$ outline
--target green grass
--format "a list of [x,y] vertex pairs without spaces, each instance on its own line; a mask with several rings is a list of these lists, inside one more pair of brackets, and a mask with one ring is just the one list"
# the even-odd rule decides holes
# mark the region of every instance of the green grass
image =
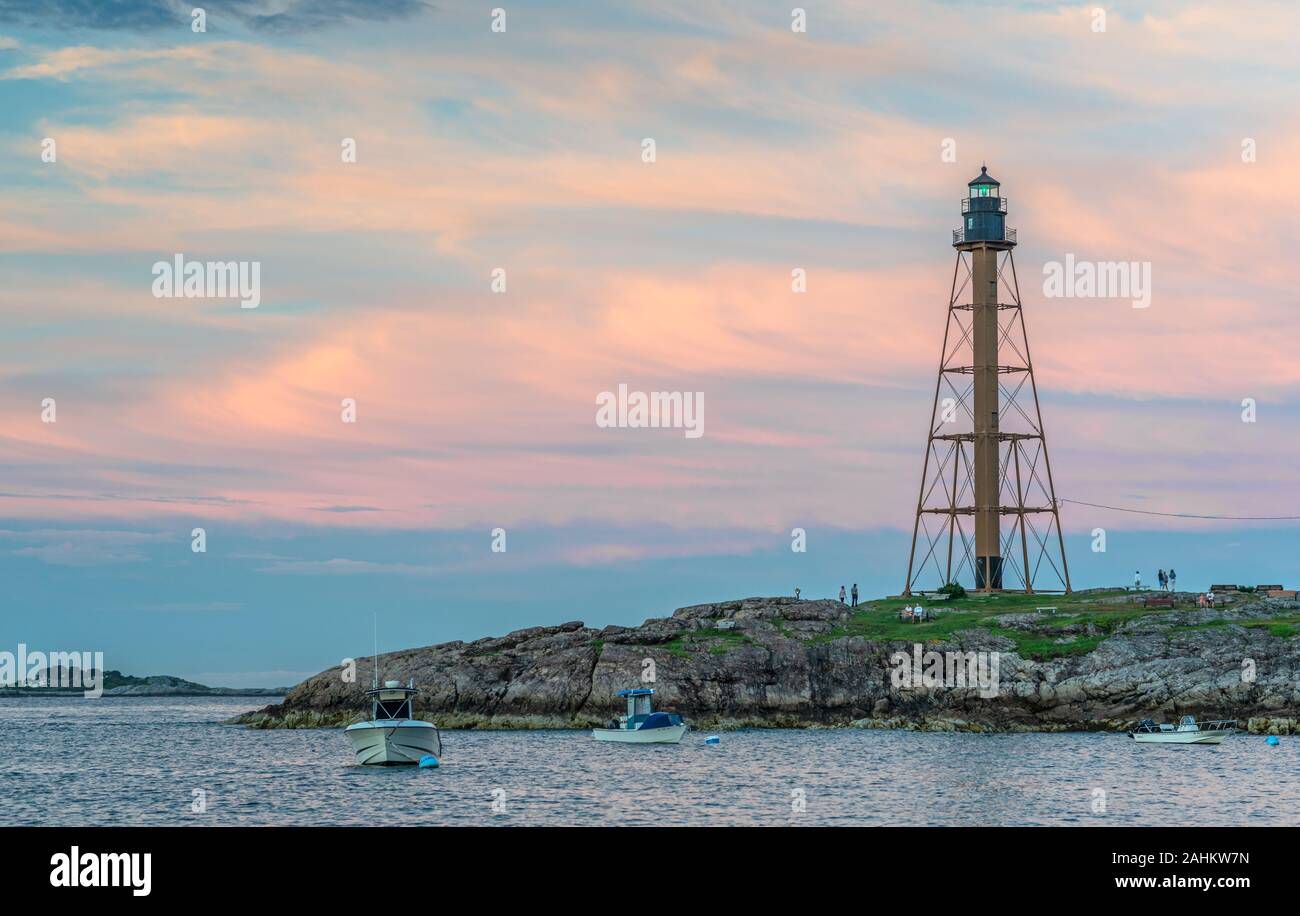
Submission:
[[1099,646],[1110,634],[1081,635],[1073,634],[1075,638],[1069,643],[1056,642],[1065,634],[1046,635],[1001,628],[990,628],[995,634],[1007,637],[1016,644],[1017,652],[1021,657],[1041,661],[1045,661],[1058,657],[1088,654]]
[[690,656],[690,653],[683,638],[677,637],[659,646],[672,655],[685,658]]
[[1289,638],[1300,634],[1300,615],[1293,614],[1270,618],[1250,620],[1240,620],[1216,619],[1197,624],[1174,627],[1174,632],[1184,632],[1235,625],[1253,629],[1265,629],[1273,636],[1281,638]]
[[691,654],[689,644],[716,643],[708,647],[708,653],[717,655],[724,654],[738,645],[746,644],[755,645],[755,641],[747,635],[731,630],[720,630],[713,628],[706,628],[673,639],[661,645],[670,654],[680,657],[687,657]]
[[1264,628],[1268,630],[1271,635],[1283,638],[1290,638],[1300,633],[1300,626],[1295,622],[1265,621],[1246,623],[1245,626],[1256,628]]
[[[918,624],[900,621],[897,614],[905,605],[918,603],[916,598],[882,598],[849,610],[851,617],[825,633],[802,637],[806,644],[817,645],[856,635],[872,641],[938,642],[950,639],[958,630],[980,628],[1013,641],[1020,656],[1038,661],[1090,653],[1124,625],[1147,616],[1194,609],[1194,605],[1166,608],[1146,608],[1132,604],[1101,604],[1099,600],[1129,594],[1121,589],[1085,595],[968,595],[963,598],[941,602],[919,601],[928,608],[943,610],[936,618]],[[725,654],[738,645],[756,643],[748,635],[732,630],[709,628],[685,634],[659,646],[670,654],[684,658],[701,649],[715,655]],[[1200,624],[1176,627],[1174,632],[1234,624],[1266,629],[1273,635],[1286,638],[1300,634],[1300,614],[1262,620],[1246,621],[1215,620]],[[998,625],[995,618],[1003,614],[1032,613],[1038,607],[1057,607],[1057,614],[1039,616],[1039,632],[1028,632]],[[786,638],[796,638],[781,619],[768,621]],[[1065,634],[1066,627],[1092,628],[1093,632]],[[1057,641],[1072,636],[1069,642]]]
[[1290,615],[1274,618],[1241,622],[1242,626],[1254,629],[1265,629],[1273,636],[1284,638],[1290,638],[1300,633],[1300,615]]
[[[1022,657],[1038,660],[1090,653],[1109,635],[1128,622],[1152,614],[1169,613],[1169,608],[1143,608],[1125,604],[1103,605],[1098,600],[1125,594],[1122,589],[1086,595],[973,595],[942,602],[920,601],[926,607],[943,609],[934,619],[919,623],[899,621],[898,613],[906,605],[916,603],[917,599],[887,598],[871,602],[869,610],[857,610],[847,623],[808,639],[812,643],[830,642],[848,636],[859,636],[872,640],[943,641],[962,629],[982,628],[1013,641]],[[1039,607],[1057,607],[1056,615],[1041,615],[1042,625],[1049,633],[1033,633],[997,626],[995,618],[1003,614],[1032,613]],[[1078,634],[1068,643],[1056,642],[1067,634],[1056,632],[1067,626],[1090,624],[1102,632],[1092,635]]]

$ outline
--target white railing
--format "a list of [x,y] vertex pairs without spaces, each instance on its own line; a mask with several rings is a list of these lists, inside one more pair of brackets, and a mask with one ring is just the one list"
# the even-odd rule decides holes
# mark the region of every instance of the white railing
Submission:
[[[1015,244],[1017,240],[1017,233],[1015,228],[1004,227],[1004,235],[1002,239],[971,239],[972,242],[983,241],[1006,241]],[[953,229],[953,245],[962,244],[967,241],[965,228]]]
[[[1007,213],[1007,198],[968,198],[961,199],[961,212],[965,214],[972,211],[973,208],[975,212],[998,212],[1003,214]],[[992,207],[971,208],[971,200],[996,200],[998,203],[996,208]]]

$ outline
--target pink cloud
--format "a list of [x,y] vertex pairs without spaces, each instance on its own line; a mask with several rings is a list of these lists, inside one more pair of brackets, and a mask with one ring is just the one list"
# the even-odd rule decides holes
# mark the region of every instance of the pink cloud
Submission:
[[[991,13],[990,32],[1010,45],[1031,36],[1049,51],[1007,62],[1027,91],[984,127],[964,106],[958,59],[933,52],[969,39],[969,14],[940,3],[852,8],[832,38],[812,42],[736,13],[736,41],[680,37],[667,53],[640,37],[614,55],[565,32],[570,58],[523,53],[502,61],[465,48],[434,56],[405,46],[379,59],[263,48],[240,42],[139,50],[64,47],[8,70],[10,80],[104,81],[125,93],[168,85],[185,100],[145,111],[125,104],[93,124],[61,112],[38,124],[61,144],[58,179],[45,186],[31,139],[14,141],[34,172],[0,206],[0,243],[8,252],[155,257],[205,244],[264,246],[268,259],[342,239],[373,258],[395,237],[394,272],[419,273],[409,251],[438,259],[420,281],[357,273],[358,301],[348,311],[313,308],[339,294],[307,269],[280,279],[257,314],[154,298],[100,263],[52,277],[35,269],[0,297],[5,322],[29,332],[60,324],[60,334],[29,333],[3,371],[27,395],[75,364],[120,370],[112,386],[63,384],[58,425],[40,424],[35,399],[2,405],[3,455],[23,469],[2,506],[17,516],[209,515],[218,519],[281,518],[321,525],[469,525],[576,519],[779,528],[794,519],[837,525],[909,524],[953,258],[945,237],[977,156],[990,155],[1023,236],[1017,264],[1041,389],[1067,398],[1047,414],[1061,493],[1108,492],[1118,471],[1152,501],[1198,492],[1216,507],[1259,502],[1249,482],[1267,455],[1294,444],[1290,430],[1267,427],[1268,443],[1235,419],[1241,397],[1279,406],[1300,378],[1289,344],[1300,331],[1288,275],[1300,133],[1251,107],[1186,149],[1076,148],[1071,139],[1129,118],[1170,116],[1189,71],[1221,41],[1260,43],[1264,62],[1282,63],[1283,37],[1212,7],[1158,5],[1140,19],[1113,16],[1104,36],[1088,29],[1089,7]],[[601,430],[593,422],[595,394],[623,383],[646,389],[705,391],[708,427],[698,444],[661,431]],[[1040,266],[1069,252],[1081,258],[1151,261],[1155,288],[1151,309],[1134,311],[1125,301],[1044,299]],[[944,115],[909,115],[872,102],[896,84],[953,77]],[[627,236],[620,256],[598,258],[564,214],[607,214]],[[167,353],[166,335],[131,334],[144,324],[222,340],[190,361]],[[754,243],[748,254],[682,227],[707,216]],[[856,265],[819,244],[836,231],[873,235]],[[430,98],[464,99],[474,131],[428,114]],[[1078,111],[1044,113],[1033,89],[1085,102]],[[1242,163],[1236,133],[1260,134],[1260,161]],[[488,294],[488,269],[508,265],[511,293]],[[341,138],[357,138],[359,162],[340,162]],[[342,398],[358,400],[359,423],[339,420]],[[643,136],[658,140],[658,162],[639,161]],[[790,270],[808,270],[808,293],[791,293]],[[940,161],[940,142],[957,138],[959,163]],[[650,227],[664,236],[663,250],[640,248]],[[327,505],[374,507],[365,513],[320,513]],[[666,13],[694,23],[700,14],[679,6]],[[752,129],[729,132],[719,111]]]

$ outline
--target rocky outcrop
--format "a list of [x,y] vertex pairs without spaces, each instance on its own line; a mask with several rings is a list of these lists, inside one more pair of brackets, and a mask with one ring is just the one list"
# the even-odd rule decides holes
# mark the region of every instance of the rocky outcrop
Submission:
[[[800,601],[790,598],[754,598],[678,609],[671,618],[648,620],[639,627],[588,628],[579,622],[520,630],[504,636],[382,654],[379,665],[384,679],[413,680],[419,690],[416,712],[444,727],[548,728],[589,726],[606,722],[616,710],[616,690],[652,682],[658,708],[682,713],[698,727],[783,726],[839,726],[982,730],[1123,729],[1141,717],[1234,716],[1254,730],[1291,732],[1300,713],[1300,638],[1241,625],[1300,607],[1272,601],[1230,610],[1181,611],[1138,617],[1103,633],[1093,623],[1062,627],[1034,614],[1003,615],[995,627],[963,629],[917,648],[908,639],[874,640],[855,634],[847,608],[835,601]],[[283,702],[232,720],[255,727],[335,727],[366,717],[365,684],[346,682],[341,669],[330,669],[291,689]],[[998,659],[996,689],[923,683],[901,685],[893,675],[897,652],[979,652]],[[1101,639],[1091,652],[1034,661],[1017,653],[1016,632],[1064,643],[1086,636]],[[362,683],[372,661],[362,658],[357,667]]]

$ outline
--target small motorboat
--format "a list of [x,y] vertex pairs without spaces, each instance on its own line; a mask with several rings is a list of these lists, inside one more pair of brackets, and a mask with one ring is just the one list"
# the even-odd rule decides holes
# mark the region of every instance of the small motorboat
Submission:
[[651,698],[655,691],[649,687],[618,691],[616,697],[627,699],[627,715],[614,717],[606,728],[593,728],[592,737],[598,741],[630,743],[679,743],[688,730],[688,726],[679,715],[653,711]]
[[1236,722],[1232,719],[1207,721],[1199,723],[1191,715],[1182,717],[1178,725],[1164,724],[1158,725],[1149,719],[1143,719],[1134,730],[1128,733],[1137,743],[1151,743],[1185,745],[1216,745],[1222,742],[1223,738],[1236,731]]
[[372,717],[370,721],[357,723],[347,727],[345,731],[350,741],[358,763],[362,765],[418,765],[423,758],[431,755],[440,761],[443,756],[439,730],[432,723],[413,718],[412,698],[417,693],[411,681],[403,688],[397,680],[388,680],[384,685],[367,691],[367,696],[372,697]]

